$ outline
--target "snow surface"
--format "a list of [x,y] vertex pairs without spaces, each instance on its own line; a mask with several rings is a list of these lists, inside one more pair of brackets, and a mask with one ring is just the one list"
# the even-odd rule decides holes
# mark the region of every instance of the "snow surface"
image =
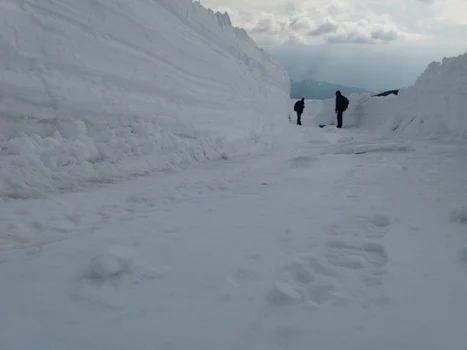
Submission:
[[[305,350],[414,350],[441,349],[464,350],[467,343],[467,149],[463,110],[459,108],[466,85],[465,55],[430,66],[417,83],[396,98],[355,98],[343,122],[360,128],[315,127],[317,123],[335,118],[329,101],[307,101],[302,128],[294,125],[293,102],[287,98],[289,81],[285,73],[239,29],[231,28],[229,17],[211,12],[190,0],[122,1],[58,1],[0,1],[0,152],[0,349],[31,350],[161,350]],[[436,136],[435,141],[417,136]]]
[[467,342],[467,225],[465,220],[467,152],[466,143],[405,140],[407,148],[378,147],[384,140],[381,135],[354,130],[319,129],[306,124],[301,128],[290,124],[294,137],[286,131],[278,149],[241,160],[216,160],[188,170],[150,175],[83,191],[26,200],[3,199],[0,203],[0,349],[49,350],[188,349],[199,350],[342,349],[369,350],[464,349]]
[[[373,97],[367,94],[349,96],[350,103],[349,108],[344,114],[344,127],[355,127],[372,130],[383,130],[400,134],[421,136],[433,138],[460,137],[467,138],[467,110],[465,104],[467,97],[467,52],[457,57],[445,58],[440,62],[432,62],[412,86],[400,90],[398,96],[392,95],[384,97]],[[324,101],[324,106],[322,111],[315,120],[315,124],[336,124],[335,104],[334,99]]]
[[232,27],[228,15],[213,12],[190,0],[175,0],[77,1],[73,0],[25,1],[8,0],[0,2],[0,144],[2,155],[0,174],[0,195],[23,198],[40,196],[46,191],[75,188],[83,183],[104,182],[152,171],[180,167],[206,160],[246,154],[267,148],[269,144],[263,136],[277,129],[278,122],[283,123],[289,110],[290,83],[286,72],[249,38],[244,30]]

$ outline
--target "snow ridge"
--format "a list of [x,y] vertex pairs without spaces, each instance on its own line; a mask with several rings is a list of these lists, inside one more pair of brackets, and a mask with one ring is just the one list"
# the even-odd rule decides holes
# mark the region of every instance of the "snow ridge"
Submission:
[[0,196],[27,197],[40,195],[46,190],[71,188],[88,181],[100,182],[142,173],[187,165],[204,160],[225,158],[231,155],[247,153],[268,145],[260,135],[273,132],[288,110],[290,82],[285,70],[256,45],[244,30],[233,27],[227,14],[216,13],[191,0],[157,0],[148,2],[141,0],[99,0],[88,2],[69,0],[51,0],[46,2],[6,0],[0,4],[0,134],[2,164],[0,170]]
[[[445,58],[440,62],[431,62],[426,69],[412,86],[399,91],[399,96],[390,95],[386,97],[372,97],[368,94],[350,96],[350,105],[344,116],[345,126],[369,129],[381,129],[388,132],[395,132],[407,135],[434,137],[467,137],[467,116],[465,106],[465,102],[467,98],[467,52],[456,57]],[[318,124],[335,124],[334,99],[325,101],[323,109],[314,121]]]

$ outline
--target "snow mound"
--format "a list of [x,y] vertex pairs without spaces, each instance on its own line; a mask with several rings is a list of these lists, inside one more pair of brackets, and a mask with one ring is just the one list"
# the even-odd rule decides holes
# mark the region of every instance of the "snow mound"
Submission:
[[227,14],[216,13],[191,0],[135,0],[112,2],[101,0],[91,1],[51,0],[46,2],[10,1],[0,3],[0,147],[2,160],[0,170],[0,194],[4,196],[25,197],[38,196],[53,189],[70,189],[88,182],[104,182],[151,171],[183,166],[210,159],[225,159],[232,155],[250,153],[268,145],[266,135],[274,132],[289,110],[289,79],[284,69],[274,61],[241,29],[233,27]]
[[[467,52],[462,55],[450,58],[445,58],[440,62],[431,62],[424,72],[417,80],[413,86],[400,90],[398,96],[392,95],[384,97],[373,97],[369,94],[353,95],[349,96],[350,104],[348,109],[344,114],[344,126],[361,128],[374,130],[381,129],[386,132],[396,132],[411,135],[434,137],[467,137],[467,116],[464,104],[467,97]],[[335,103],[333,98],[324,102],[323,109],[314,120],[315,124],[336,124]]]
[[118,275],[123,273],[130,272],[135,258],[134,253],[122,247],[113,246],[108,249],[94,256],[91,260],[89,268],[89,277],[96,278],[105,278]]

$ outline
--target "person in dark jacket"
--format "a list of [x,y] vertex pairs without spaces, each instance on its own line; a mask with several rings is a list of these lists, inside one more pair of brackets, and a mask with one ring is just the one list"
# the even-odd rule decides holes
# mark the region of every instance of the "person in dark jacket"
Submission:
[[296,111],[297,115],[297,125],[302,125],[301,122],[301,117],[303,113],[303,111],[305,107],[305,100],[303,97],[302,99],[296,102],[294,106],[294,111]]
[[337,114],[337,128],[342,128],[343,113],[348,107],[349,101],[346,97],[342,95],[340,91],[336,91],[336,96],[335,111]]

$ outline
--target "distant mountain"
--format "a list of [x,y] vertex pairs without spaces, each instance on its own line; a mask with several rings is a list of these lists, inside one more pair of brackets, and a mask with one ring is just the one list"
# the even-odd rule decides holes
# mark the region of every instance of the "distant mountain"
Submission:
[[326,99],[334,97],[337,90],[340,90],[343,95],[349,95],[352,93],[373,93],[370,91],[362,88],[352,87],[312,80],[303,80],[305,81],[292,82],[291,87],[291,93],[290,95],[292,99],[298,99],[302,98],[311,99]]

